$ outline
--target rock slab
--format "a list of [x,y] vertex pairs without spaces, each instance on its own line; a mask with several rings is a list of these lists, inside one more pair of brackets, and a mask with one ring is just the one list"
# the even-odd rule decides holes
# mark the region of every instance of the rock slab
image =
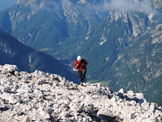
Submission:
[[82,86],[75,84],[56,74],[51,74],[36,70],[36,71],[32,73],[23,72],[19,72],[15,65],[7,65],[0,66],[0,121],[5,122],[29,122],[33,121],[40,122],[162,122],[162,108],[156,104],[147,102],[142,93],[135,93],[132,91],[128,91],[126,94],[122,88],[117,92],[112,92],[108,87],[104,87],[102,84],[98,83],[90,84],[92,83],[86,83]]

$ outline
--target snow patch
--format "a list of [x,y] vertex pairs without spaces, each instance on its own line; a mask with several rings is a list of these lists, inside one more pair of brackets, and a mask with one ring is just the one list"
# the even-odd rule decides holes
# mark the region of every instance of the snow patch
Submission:
[[104,37],[103,33],[100,39],[101,40],[99,44],[100,44],[100,46],[104,44],[106,41],[107,43],[107,39]]

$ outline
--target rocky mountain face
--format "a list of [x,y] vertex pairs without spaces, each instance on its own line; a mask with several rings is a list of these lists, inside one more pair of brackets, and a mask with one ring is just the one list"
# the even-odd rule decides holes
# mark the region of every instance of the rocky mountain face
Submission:
[[111,86],[115,86],[114,89],[116,90],[121,88],[122,87],[126,89],[132,89],[135,91],[139,91],[144,93],[148,96],[151,96],[146,98],[154,100],[160,104],[162,104],[161,85],[162,87],[162,64],[161,62],[162,58],[162,54],[160,53],[162,50],[162,33],[161,28],[162,30],[162,25],[160,24],[159,24],[152,28],[151,28],[149,32],[143,34],[142,33],[140,38],[135,41],[131,46],[131,48],[128,48],[118,56],[118,59],[114,62],[113,66],[112,71],[115,76],[111,83]]
[[99,83],[89,84],[91,83],[85,83],[83,87],[67,80],[59,75],[46,73],[37,70],[32,73],[22,72],[18,72],[18,68],[14,65],[9,65],[7,64],[0,67],[0,120],[7,122],[26,122],[35,121],[58,122],[66,122],[70,121],[77,122],[128,122],[162,122],[162,108],[158,106],[154,103],[147,102],[142,93],[135,93],[132,91],[125,92],[121,89],[117,92],[113,92],[108,88]]
[[40,50],[60,59],[68,60],[72,66],[77,55],[81,55],[89,61],[87,78],[90,81],[102,82],[108,85],[108,83],[113,90],[118,90],[122,87],[127,90],[133,89],[135,91],[144,92],[148,100],[155,101],[159,104],[162,104],[161,88],[162,80],[161,58],[161,37],[162,33],[161,29],[162,5],[162,0],[115,0],[117,1],[109,0],[60,0],[18,0],[16,5],[8,10],[0,13],[0,28],[11,34],[25,44]]
[[56,59],[48,55],[41,52],[35,50],[20,43],[18,40],[4,32],[0,30],[0,65],[8,63],[11,64],[15,64],[19,67],[20,71],[25,71],[32,72],[37,69],[46,72],[48,72],[60,74],[60,75],[65,76],[70,80],[75,80],[77,79],[76,76],[69,71],[68,70],[66,66]]

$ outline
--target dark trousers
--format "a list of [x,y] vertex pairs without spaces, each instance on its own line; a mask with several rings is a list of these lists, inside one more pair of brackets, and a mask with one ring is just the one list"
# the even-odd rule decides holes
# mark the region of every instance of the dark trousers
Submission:
[[88,69],[85,69],[81,71],[79,70],[78,69],[78,74],[80,78],[80,83],[83,83],[84,82],[87,70]]

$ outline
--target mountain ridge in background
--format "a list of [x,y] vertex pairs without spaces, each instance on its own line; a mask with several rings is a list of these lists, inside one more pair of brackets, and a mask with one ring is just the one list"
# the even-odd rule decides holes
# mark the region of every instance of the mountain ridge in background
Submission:
[[0,0],[0,4],[1,2],[0,7],[0,11],[2,11],[14,5],[14,3],[15,5],[17,0]]
[[35,71],[36,69],[39,70],[46,72],[59,74],[62,75],[70,80],[77,82],[76,79],[75,74],[73,74],[69,71],[67,70],[67,66],[63,65],[61,62],[46,54],[35,50],[22,44],[17,40],[15,38],[0,30],[0,64],[4,64],[3,65],[8,63],[17,65],[19,67],[20,71],[24,71],[31,72]]

